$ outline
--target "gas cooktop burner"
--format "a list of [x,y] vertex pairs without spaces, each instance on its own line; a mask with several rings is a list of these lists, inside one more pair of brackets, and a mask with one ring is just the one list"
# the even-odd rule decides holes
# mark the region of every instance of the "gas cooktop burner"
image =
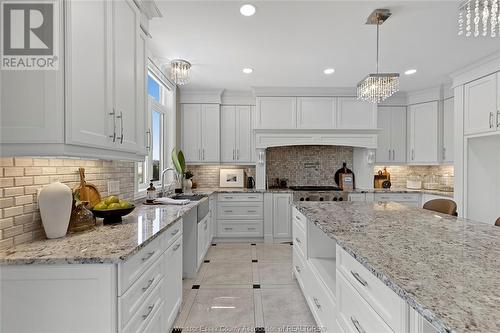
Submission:
[[342,190],[338,187],[334,186],[291,186],[289,187],[291,190],[298,191],[340,191]]

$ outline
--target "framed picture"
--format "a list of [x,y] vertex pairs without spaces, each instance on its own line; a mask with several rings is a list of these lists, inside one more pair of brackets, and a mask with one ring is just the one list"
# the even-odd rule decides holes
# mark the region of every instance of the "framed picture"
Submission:
[[244,185],[244,170],[242,169],[220,169],[220,187],[242,188]]

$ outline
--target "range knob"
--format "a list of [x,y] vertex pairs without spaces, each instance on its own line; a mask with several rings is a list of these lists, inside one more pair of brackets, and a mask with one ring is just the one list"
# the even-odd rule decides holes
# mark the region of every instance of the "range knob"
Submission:
[[305,201],[310,201],[310,198],[306,198]]
[[338,199],[339,198],[335,197],[334,196],[333,201],[337,201]]
[[319,201],[324,201],[324,199],[325,198],[321,197],[320,196]]
[[299,201],[304,201],[304,198],[300,198]]
[[343,197],[339,197],[338,200],[339,201],[343,201],[344,200]]

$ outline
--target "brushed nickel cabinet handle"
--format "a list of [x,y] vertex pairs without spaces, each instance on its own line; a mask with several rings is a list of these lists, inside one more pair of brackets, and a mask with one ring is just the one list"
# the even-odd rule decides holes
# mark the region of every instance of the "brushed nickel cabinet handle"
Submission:
[[225,227],[224,230],[233,230],[233,228],[229,227]]
[[351,321],[355,327],[358,332],[361,333],[365,333],[365,331],[361,326],[359,322],[355,317],[350,317]]
[[173,236],[175,236],[178,232],[179,234],[180,229],[177,229],[171,232],[172,237]]
[[392,153],[392,159],[394,162],[395,158],[395,151],[393,148]]
[[295,266],[295,267],[298,273],[299,272],[300,274],[301,270],[300,267],[296,265]]
[[155,253],[155,251],[151,252],[149,252],[146,256],[142,258],[142,261],[146,261],[152,257]]
[[301,244],[302,243],[300,239],[297,237],[295,238],[296,242]]
[[179,242],[173,249],[173,251],[175,251],[179,249],[181,245]]
[[151,149],[152,139],[151,135],[151,131],[149,128],[146,132],[146,149],[149,150]]
[[112,116],[113,116],[113,134],[109,136],[113,140],[111,141],[116,142],[116,113],[114,108],[113,107],[113,111],[108,114]]
[[353,276],[361,285],[366,286],[368,285],[367,281],[362,278],[361,277],[357,272],[351,271],[351,273]]
[[154,282],[155,278],[153,278],[149,280],[147,285],[141,289],[143,290],[141,291],[145,292],[150,288],[153,283]]
[[389,148],[388,153],[388,160],[391,160],[391,151]]
[[152,306],[151,304],[148,308],[148,309],[147,313],[142,316],[142,319],[145,320],[147,319],[153,310],[155,306],[154,303]]
[[443,157],[442,155],[443,160],[446,160],[446,149],[447,148],[443,147]]
[[314,302],[317,308],[320,309],[321,309],[321,305],[318,299],[314,297],[313,298]]
[[120,144],[123,144],[124,136],[123,119],[123,114],[121,111],[119,116],[116,116],[117,119],[120,119],[120,124],[121,130],[120,128],[121,134],[121,136],[116,138],[120,140]]

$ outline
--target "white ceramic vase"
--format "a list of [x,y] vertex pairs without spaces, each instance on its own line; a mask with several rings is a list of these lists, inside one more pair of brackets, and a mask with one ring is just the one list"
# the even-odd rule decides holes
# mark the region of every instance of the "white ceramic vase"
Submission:
[[71,214],[73,196],[70,188],[66,185],[59,182],[55,182],[44,187],[40,192],[38,197],[38,201],[42,222],[47,238],[59,238],[65,236],[67,232]]

